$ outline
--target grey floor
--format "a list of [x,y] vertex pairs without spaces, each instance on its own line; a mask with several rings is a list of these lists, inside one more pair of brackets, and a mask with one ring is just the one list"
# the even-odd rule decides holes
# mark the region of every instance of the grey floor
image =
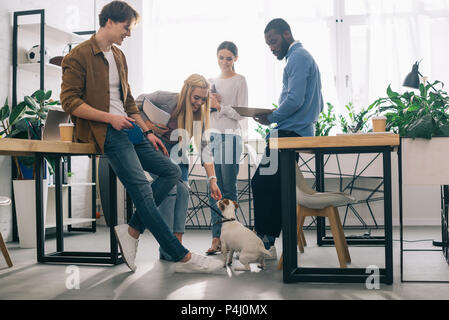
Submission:
[[[124,264],[116,266],[102,266],[82,265],[74,267],[62,264],[37,264],[35,249],[21,249],[17,243],[7,243],[14,264],[14,268],[8,268],[0,255],[0,299],[135,299],[224,300],[247,299],[251,300],[306,299],[449,299],[449,283],[401,283],[399,258],[400,254],[398,241],[394,241],[394,285],[381,284],[379,289],[370,290],[363,284],[307,283],[283,284],[282,273],[276,269],[277,261],[268,261],[266,270],[259,271],[256,267],[252,272],[236,272],[229,269],[214,275],[184,274],[173,273],[173,263],[159,261],[158,246],[152,235],[147,232],[141,237],[136,263],[139,269],[133,274]],[[404,280],[440,280],[449,281],[449,266],[444,259],[441,252],[424,252],[406,252],[404,256]],[[304,254],[299,254],[299,262],[300,266],[339,267],[334,247],[317,247],[314,231],[306,231],[307,246]],[[96,234],[65,234],[65,250],[82,251],[108,251],[108,229],[99,227]],[[384,267],[384,250],[378,247],[360,247],[350,246],[352,262],[349,267],[366,268],[371,265]],[[184,237],[184,245],[194,252],[204,252],[210,245],[210,231],[187,231]],[[440,229],[436,227],[421,227],[405,229],[405,239],[412,240],[441,239]],[[405,243],[406,248],[428,248],[433,249],[431,241]],[[54,238],[46,241],[46,253],[54,251],[56,246]],[[70,289],[75,284],[73,280],[78,271],[80,276],[79,287]],[[346,230],[346,235],[361,235],[364,231]],[[281,242],[279,239],[276,244],[279,256],[281,252]],[[399,239],[399,230],[395,229],[394,239]]]

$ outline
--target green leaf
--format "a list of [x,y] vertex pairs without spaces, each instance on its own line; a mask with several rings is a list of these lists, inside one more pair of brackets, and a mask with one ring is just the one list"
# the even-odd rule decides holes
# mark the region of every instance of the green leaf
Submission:
[[10,113],[10,109],[8,103],[8,99],[7,97],[5,103],[0,112],[0,121],[4,121],[9,117]]
[[29,96],[25,96],[24,99],[26,105],[31,109],[37,111],[39,109],[39,105],[37,103],[35,99]]
[[58,100],[54,101],[52,101],[47,104],[48,105],[59,105],[60,103],[60,101]]
[[439,125],[438,128],[440,131],[441,132],[441,136],[449,137],[449,123],[444,123],[446,124],[444,124],[440,123],[436,125]]
[[52,94],[52,91],[50,90],[46,92],[44,98],[44,100],[49,100]]
[[45,100],[46,94],[43,90],[37,90],[33,95],[37,101],[37,102],[41,103]]
[[389,85],[387,89],[387,94],[390,99],[392,99],[397,97],[400,95],[396,92],[395,92],[391,89],[391,85]]
[[21,119],[26,109],[27,105],[23,102],[19,103],[16,107],[14,107],[9,118],[9,119],[10,126],[13,126],[16,122],[17,121]]
[[408,135],[412,138],[420,138],[431,139],[434,131],[434,125],[432,115],[428,114],[416,120],[415,120],[408,125]]
[[419,89],[420,91],[421,97],[426,98],[427,96],[427,92],[426,85],[425,87],[422,83],[419,85]]

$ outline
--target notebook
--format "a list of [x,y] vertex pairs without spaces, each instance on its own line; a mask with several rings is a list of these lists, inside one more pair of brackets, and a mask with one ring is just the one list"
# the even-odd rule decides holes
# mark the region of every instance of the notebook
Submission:
[[42,136],[42,140],[53,141],[58,140],[56,141],[61,141],[59,130],[59,124],[64,123],[68,123],[69,121],[70,115],[64,111],[61,107],[51,106],[48,111],[47,116],[43,129]]
[[143,111],[145,114],[150,120],[152,122],[156,124],[161,124],[165,126],[168,122],[171,116],[170,114],[161,109],[156,106],[147,98],[144,99],[143,107]]

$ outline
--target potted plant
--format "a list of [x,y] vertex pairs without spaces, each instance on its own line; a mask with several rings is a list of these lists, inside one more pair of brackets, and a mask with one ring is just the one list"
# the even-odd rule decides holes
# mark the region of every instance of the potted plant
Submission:
[[348,118],[342,115],[339,115],[340,124],[342,128],[343,133],[348,133],[369,132],[369,125],[368,127],[369,120],[372,115],[371,110],[376,106],[376,102],[370,105],[366,108],[362,108],[359,112],[356,111],[351,101],[345,107],[348,111]]
[[[51,95],[51,91],[46,92],[39,90],[27,97],[11,110],[8,103],[8,99],[6,99],[4,105],[0,110],[0,120],[2,128],[0,135],[6,138],[31,139],[40,139],[43,124],[45,121],[48,110],[48,105],[53,105],[59,102],[50,100]],[[13,180],[13,186],[20,242],[21,248],[32,248],[36,247],[35,206],[35,184],[34,177],[35,169],[33,157],[12,157],[16,168],[15,180]],[[44,179],[44,225],[45,219],[48,189],[48,185]],[[46,157],[48,163],[53,163],[50,157]],[[49,166],[50,172],[54,170]]]
[[336,126],[337,117],[336,116],[334,112],[334,107],[331,103],[327,102],[327,110],[323,110],[320,114],[318,119],[315,125],[315,136],[328,136],[330,132],[331,129]]
[[[444,84],[438,80],[433,83],[420,84],[419,93],[411,92],[407,92],[400,94],[392,90],[390,84],[387,89],[388,97],[379,99],[374,102],[385,115],[387,119],[387,130],[391,130],[403,137],[430,139],[437,136],[449,136],[449,116],[447,112],[449,107],[449,98],[448,93],[442,90]],[[436,85],[441,85],[441,89],[435,89]]]
[[73,180],[74,172],[67,172],[67,183],[68,185],[72,184],[73,181],[71,180]]

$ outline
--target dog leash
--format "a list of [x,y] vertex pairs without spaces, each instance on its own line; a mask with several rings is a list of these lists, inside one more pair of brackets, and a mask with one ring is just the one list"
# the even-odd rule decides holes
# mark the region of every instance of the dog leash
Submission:
[[215,223],[214,224],[214,225],[221,224],[227,222],[236,221],[236,219],[234,218],[229,219],[225,217],[221,214],[222,213],[218,211],[214,208],[210,206],[211,209],[218,215],[222,218],[222,220]]
[[235,220],[237,219],[233,218],[229,219],[225,218],[225,219],[218,222],[214,223],[214,225],[226,223],[225,222],[237,221]]

